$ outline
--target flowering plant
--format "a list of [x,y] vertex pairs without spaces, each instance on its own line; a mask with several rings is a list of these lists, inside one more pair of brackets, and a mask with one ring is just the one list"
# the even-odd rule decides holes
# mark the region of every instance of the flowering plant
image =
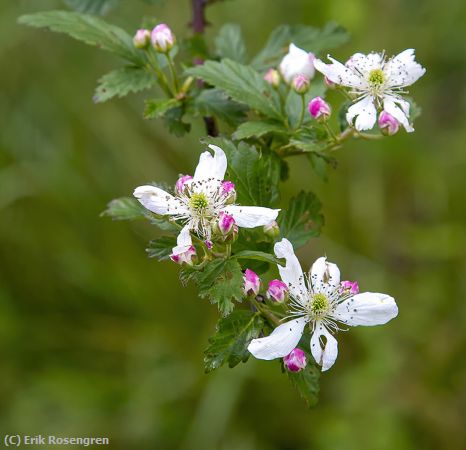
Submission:
[[[223,25],[215,39],[214,49],[210,50],[204,36],[206,0],[193,0],[192,35],[184,37],[166,24],[148,21],[130,33],[87,12],[51,11],[22,16],[21,23],[64,33],[114,54],[125,61],[125,65],[103,76],[99,81],[94,97],[96,103],[146,90],[152,94],[145,100],[144,119],[162,119],[172,134],[180,136],[190,131],[196,117],[203,117],[207,136],[201,143],[205,147],[192,174],[181,174],[171,190],[154,183],[136,187],[132,196],[113,200],[103,214],[117,220],[146,219],[165,234],[149,242],[149,256],[179,264],[181,283],[196,283],[200,296],[217,305],[220,315],[216,330],[205,352],[205,371],[209,372],[225,364],[233,367],[252,356],[265,360],[278,359],[282,369],[307,402],[312,405],[317,399],[319,373],[332,367],[337,357],[336,332],[347,326],[384,324],[398,315],[397,305],[390,295],[375,293],[359,293],[358,281],[340,281],[339,268],[322,257],[314,263],[308,276],[304,274],[293,251],[319,235],[324,222],[319,201],[312,192],[300,192],[287,203],[280,199],[280,186],[289,176],[288,157],[301,156],[310,162],[309,168],[324,177],[328,167],[335,167],[335,151],[349,139],[377,139],[396,134],[402,128],[410,133],[419,110],[404,90],[426,72],[415,60],[414,51],[410,48],[389,59],[384,53],[354,54],[343,64],[330,57],[330,65],[322,60],[326,52],[346,42],[349,34],[334,23],[320,29],[307,26],[281,26],[273,31],[261,51],[250,58],[238,25]],[[88,12],[103,12],[115,2],[101,0],[101,7]],[[336,102],[331,91],[341,93],[343,101]]]

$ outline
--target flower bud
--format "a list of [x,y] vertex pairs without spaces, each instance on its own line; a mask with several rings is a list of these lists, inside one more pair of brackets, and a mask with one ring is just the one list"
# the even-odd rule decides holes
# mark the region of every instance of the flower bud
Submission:
[[273,239],[277,238],[280,234],[280,229],[278,223],[275,221],[273,221],[268,224],[263,226],[263,231],[265,235]]
[[213,246],[213,242],[210,240],[205,240],[204,243],[206,246],[208,250],[212,250]]
[[311,117],[319,121],[326,121],[330,117],[331,113],[331,106],[320,97],[315,97],[309,102],[308,107],[309,112]]
[[251,296],[254,295],[254,296],[258,294],[260,289],[261,281],[259,277],[256,273],[249,269],[246,269],[244,276],[244,291],[245,295]]
[[329,89],[335,89],[336,87],[336,83],[335,83],[328,78],[327,76],[324,76],[324,81],[326,85]]
[[145,29],[138,29],[133,39],[133,43],[136,48],[141,49],[145,49],[149,46],[151,39],[151,33],[149,30]]
[[341,284],[341,289],[343,293],[348,294],[354,295],[359,293],[359,289],[358,282],[356,281],[341,281],[340,286]]
[[166,53],[170,51],[173,47],[175,43],[175,37],[170,28],[165,24],[159,24],[152,30],[151,37],[152,44],[156,51],[162,53]]
[[268,299],[278,302],[283,302],[287,299],[288,293],[288,287],[283,281],[276,279],[269,281],[267,292],[266,294]]
[[291,84],[296,76],[302,74],[310,80],[314,77],[315,72],[314,63],[315,57],[313,53],[309,53],[293,44],[289,45],[289,52],[282,60],[279,68],[280,72],[286,83]]
[[305,75],[299,74],[293,79],[292,86],[296,93],[297,93],[301,95],[307,92],[309,88],[309,84],[310,86],[309,80]]
[[307,364],[307,360],[305,352],[299,348],[294,348],[288,355],[283,358],[284,365],[287,370],[291,372],[299,372],[305,368]]
[[389,136],[396,134],[398,131],[400,123],[397,119],[387,112],[386,111],[382,111],[379,116],[378,121],[378,125],[382,134]]
[[264,76],[264,80],[268,83],[274,88],[278,88],[278,87],[280,83],[280,75],[278,71],[276,69],[270,68],[266,73]]
[[226,196],[227,200],[226,204],[231,204],[235,202],[236,200],[236,194],[235,185],[233,182],[226,180],[228,181],[223,181],[221,186],[222,190],[222,194]]
[[191,245],[184,251],[175,255],[175,254],[170,255],[170,259],[176,263],[180,265],[186,264],[191,266],[196,262],[197,258],[196,250],[194,246]]
[[224,237],[228,235],[232,232],[234,228],[235,222],[234,218],[230,215],[224,212],[220,212],[217,224],[217,228],[218,230]]
[[177,194],[181,194],[184,191],[185,187],[185,186],[188,181],[193,179],[193,177],[189,175],[182,175],[177,181],[175,185],[175,191]]

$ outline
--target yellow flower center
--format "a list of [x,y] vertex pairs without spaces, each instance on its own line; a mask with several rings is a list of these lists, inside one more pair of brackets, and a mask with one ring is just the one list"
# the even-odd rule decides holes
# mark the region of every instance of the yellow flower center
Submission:
[[319,293],[312,295],[310,306],[310,312],[315,316],[320,316],[325,315],[328,311],[329,306],[329,302],[327,298],[324,294],[320,293]]
[[385,77],[384,72],[380,69],[374,69],[369,72],[368,81],[373,87],[378,87],[382,85],[385,81]]
[[191,209],[197,212],[201,212],[205,210],[209,205],[208,199],[204,193],[193,193],[189,200],[189,205]]

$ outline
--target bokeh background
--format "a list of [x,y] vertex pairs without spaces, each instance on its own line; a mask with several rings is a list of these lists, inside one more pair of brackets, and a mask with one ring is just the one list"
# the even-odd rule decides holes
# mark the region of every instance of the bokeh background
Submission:
[[[334,19],[352,32],[352,41],[334,53],[343,59],[355,52],[385,49],[390,55],[412,46],[428,72],[411,90],[423,110],[413,135],[402,134],[379,142],[352,141],[339,152],[339,166],[324,183],[300,160],[291,161],[291,178],[284,188],[284,200],[301,188],[314,190],[323,202],[326,221],[323,235],[299,252],[306,266],[323,253],[339,265],[346,279],[358,279],[362,289],[391,293],[398,301],[400,316],[386,327],[360,328],[339,335],[340,355],[333,369],[322,376],[320,403],[313,409],[307,409],[274,363],[255,361],[232,370],[224,368],[210,375],[203,375],[202,351],[214,329],[216,308],[197,298],[194,289],[180,287],[176,265],[148,260],[144,245],[158,232],[143,223],[114,222],[98,216],[110,199],[130,194],[135,186],[151,180],[174,182],[178,173],[189,173],[198,158],[203,131],[200,121],[191,135],[180,139],[170,136],[160,123],[141,120],[143,95],[96,105],[91,99],[97,78],[118,65],[114,57],[60,35],[16,25],[19,14],[64,7],[60,0],[1,0],[0,15],[0,432],[110,436],[112,449],[240,450],[334,449],[357,450],[466,449],[465,421],[466,383],[466,260],[466,210],[465,47],[466,3],[462,0],[380,0],[374,1],[352,0],[240,0],[218,3],[208,10],[210,38],[225,21],[241,23],[252,55],[261,47],[270,31],[281,23],[320,25]],[[133,32],[144,14],[168,22],[179,35],[186,33],[190,13],[188,0],[170,0],[159,6],[124,0],[107,18]]]

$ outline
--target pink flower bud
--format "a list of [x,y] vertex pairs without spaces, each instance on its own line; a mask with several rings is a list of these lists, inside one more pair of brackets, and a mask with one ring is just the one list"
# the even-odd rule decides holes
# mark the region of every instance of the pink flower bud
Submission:
[[208,250],[211,250],[213,246],[213,242],[210,240],[205,240],[204,242]]
[[188,181],[193,179],[193,177],[189,175],[182,175],[177,181],[175,185],[175,189],[176,193],[180,194],[184,191],[185,185]]
[[150,43],[151,39],[151,33],[149,30],[143,29],[138,29],[133,39],[133,43],[136,48],[140,49],[144,49],[148,47]]
[[223,236],[226,236],[232,232],[234,228],[235,222],[234,218],[230,215],[224,212],[220,212],[218,220],[218,229]]
[[288,288],[286,284],[282,281],[277,279],[274,279],[269,282],[268,288],[266,293],[268,298],[273,300],[277,302],[282,302],[286,300],[288,292]]
[[299,348],[294,348],[288,355],[283,358],[284,365],[287,370],[291,372],[299,372],[305,368],[307,364],[307,360],[305,352]]
[[312,118],[321,121],[326,121],[331,114],[331,106],[320,97],[315,97],[309,102],[308,107],[309,112]]
[[256,295],[258,294],[260,289],[261,281],[259,277],[256,273],[249,269],[246,269],[244,276],[244,293],[249,296]]
[[398,131],[400,124],[398,120],[386,111],[382,111],[379,116],[378,121],[378,125],[381,131],[385,135],[390,136],[396,134]]
[[184,251],[175,255],[175,254],[170,255],[170,259],[176,263],[181,265],[183,264],[192,265],[195,263],[196,257],[196,251],[195,247],[191,245],[190,247],[189,247]]
[[266,73],[264,76],[264,80],[272,86],[272,87],[276,88],[279,86],[280,82],[280,77],[279,73],[276,69],[270,68]]
[[227,180],[222,182],[222,187],[221,185],[223,195],[224,195],[228,198],[227,200],[227,204],[235,203],[236,199],[236,195],[235,184],[232,182]]
[[358,282],[356,281],[343,281],[339,284],[341,284],[341,289],[344,293],[354,295],[359,293],[359,289]]
[[278,223],[275,221],[273,221],[268,224],[264,226],[263,227],[263,231],[265,235],[273,239],[277,238],[280,234],[280,229]]
[[166,53],[172,49],[175,43],[175,37],[171,30],[167,25],[162,23],[156,26],[152,31],[151,36],[152,44],[157,52]]
[[324,81],[326,85],[329,89],[334,89],[336,87],[336,83],[335,83],[332,81],[326,76],[324,77]]
[[310,83],[309,82],[309,78],[302,74],[298,74],[293,80],[292,86],[295,91],[296,92],[301,95],[307,92],[309,88]]

